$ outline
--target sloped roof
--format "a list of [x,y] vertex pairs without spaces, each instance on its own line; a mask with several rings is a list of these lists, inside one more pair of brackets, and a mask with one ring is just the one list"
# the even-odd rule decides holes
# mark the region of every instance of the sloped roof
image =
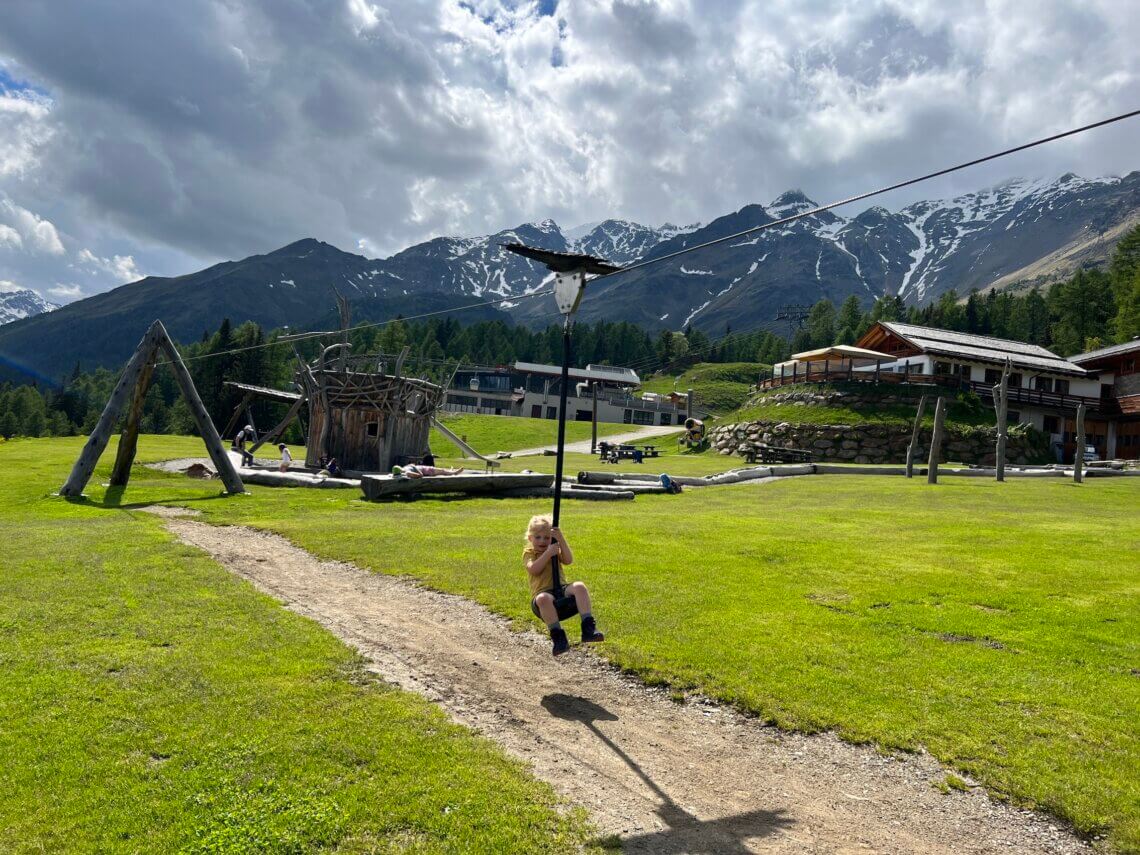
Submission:
[[[574,380],[586,380],[605,381],[627,385],[640,385],[640,379],[636,372],[628,368],[590,365],[585,369],[569,368],[569,376]],[[559,376],[561,372],[561,366],[524,362],[514,362],[514,369],[524,373]]]
[[830,359],[859,359],[891,361],[895,358],[889,354],[848,345],[834,345],[829,347],[793,354],[789,360],[803,362]]
[[1042,346],[986,336],[938,329],[891,321],[878,321],[882,326],[927,353],[1002,364],[1009,359],[1014,366],[1025,369],[1084,377],[1089,373],[1075,363],[1055,355]]
[[1105,358],[1109,358],[1132,352],[1140,352],[1140,337],[1127,342],[1109,346],[1071,357],[1073,363],[1082,364]]

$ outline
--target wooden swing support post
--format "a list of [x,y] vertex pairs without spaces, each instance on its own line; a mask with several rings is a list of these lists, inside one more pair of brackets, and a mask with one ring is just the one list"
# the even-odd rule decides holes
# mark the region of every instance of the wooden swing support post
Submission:
[[996,417],[995,477],[996,481],[1003,482],[1004,478],[1007,438],[1008,386],[1009,378],[1012,368],[1011,361],[1007,359],[1002,372],[1000,383],[992,387]]
[[922,420],[927,400],[926,394],[922,394],[920,398],[915,419],[912,430],[912,436],[907,448],[906,457],[906,466],[905,473],[907,478],[913,477],[914,459],[918,451],[921,427]]
[[160,351],[168,359],[183,396],[186,400],[212,460],[228,493],[245,493],[244,487],[194,386],[191,376],[162,323],[156,319],[140,342],[114,389],[100,418],[80,454],[67,480],[59,492],[61,496],[76,497],[82,494],[129,398],[131,400],[111,477],[111,485],[124,487],[127,483],[136,452],[138,431],[143,405]]
[[940,453],[944,432],[945,406],[944,397],[937,397],[930,450],[929,449],[927,480],[928,484],[937,484]]

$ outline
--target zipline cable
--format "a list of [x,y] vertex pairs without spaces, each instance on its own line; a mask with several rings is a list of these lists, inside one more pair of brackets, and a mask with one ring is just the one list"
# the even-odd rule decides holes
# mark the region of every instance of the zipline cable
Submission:
[[[859,194],[732,234],[627,266],[613,272],[593,277],[590,283],[613,277],[759,232],[780,226],[846,205],[948,174],[1064,138],[1078,134],[1140,115],[1140,109],[1129,112],[1040,139],[871,191]],[[517,300],[529,299],[554,293],[552,288],[537,290],[527,294],[486,301],[399,318],[356,325],[344,331],[329,331],[301,334],[256,345],[190,357],[183,361],[194,361],[270,347],[283,343],[386,325],[398,320],[409,321]],[[170,364],[162,361],[156,365]]]
[[1041,145],[1140,115],[1140,110],[1134,110],[1123,114],[1027,143],[920,176],[824,205],[765,224],[664,255],[623,267],[619,270],[593,277],[590,283],[619,275],[751,234],[783,225],[845,205],[948,174]]
[[[463,311],[469,309],[544,296],[553,293],[553,289],[536,291],[515,297],[500,297],[496,299],[408,316],[401,316],[381,321],[363,323],[341,330],[317,331],[279,337],[269,342],[184,358],[184,362],[195,361],[262,349],[275,346],[332,335],[339,335],[369,328],[385,326],[399,321],[403,322],[422,319],[439,315]],[[172,364],[168,361],[154,363],[158,366]]]

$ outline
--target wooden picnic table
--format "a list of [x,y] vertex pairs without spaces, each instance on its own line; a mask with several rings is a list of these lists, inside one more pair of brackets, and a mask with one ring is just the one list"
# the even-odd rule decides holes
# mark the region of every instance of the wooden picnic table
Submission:
[[621,460],[626,459],[632,460],[636,463],[641,463],[645,457],[658,457],[659,453],[655,445],[647,445],[637,446],[630,444],[622,444],[606,442],[599,442],[598,447],[601,462],[617,463]]
[[810,462],[813,454],[808,450],[760,445],[745,449],[742,453],[748,463],[777,463]]

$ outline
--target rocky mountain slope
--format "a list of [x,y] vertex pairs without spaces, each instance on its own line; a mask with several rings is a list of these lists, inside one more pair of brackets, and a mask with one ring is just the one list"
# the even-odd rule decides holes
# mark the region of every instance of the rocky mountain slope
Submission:
[[[952,289],[965,296],[970,289],[1012,284],[1023,272],[1062,268],[1042,261],[1077,246],[1081,265],[1107,257],[1124,224],[1140,213],[1140,171],[1121,178],[1084,179],[1071,174],[1052,180],[1015,180],[955,199],[917,202],[895,212],[876,205],[852,216],[827,212],[594,282],[579,311],[582,320],[630,320],[650,329],[682,329],[690,323],[714,335],[733,329],[777,328],[776,313],[785,303],[810,304],[825,296],[837,304],[854,293],[866,304],[881,295],[902,295],[909,303],[925,303]],[[544,267],[504,250],[501,244],[516,242],[562,252],[588,253],[622,265],[653,259],[818,207],[799,191],[788,191],[765,205],[753,204],[703,225],[650,227],[622,220],[610,220],[566,232],[550,219],[477,238],[440,237],[408,248],[386,259],[368,259],[308,238],[276,251],[170,279],[150,277],[38,317],[25,318],[0,328],[0,357],[48,377],[58,377],[79,361],[86,367],[121,364],[151,320],[161,318],[175,337],[187,341],[215,329],[222,319],[253,320],[266,327],[335,328],[333,287],[350,297],[356,321],[424,313],[500,297],[496,307],[468,311],[465,317],[507,317],[537,327],[557,319],[552,298],[528,299],[549,277]]]
[[0,325],[54,310],[59,306],[43,299],[37,292],[27,289],[19,289],[10,291],[0,291]]

